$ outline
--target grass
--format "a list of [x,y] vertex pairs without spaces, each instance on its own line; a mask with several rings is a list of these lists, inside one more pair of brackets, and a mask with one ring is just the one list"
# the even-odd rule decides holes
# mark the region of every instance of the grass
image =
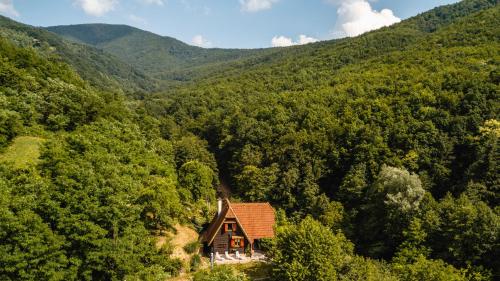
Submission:
[[[249,278],[249,280],[254,281],[267,281],[271,280],[271,275],[272,265],[268,263],[258,262],[251,262],[253,263],[237,264],[232,264],[224,265],[222,266],[234,268],[238,271],[245,273]],[[193,277],[196,272],[192,272],[190,273],[182,274],[181,276],[175,277],[167,280],[169,281],[190,281]],[[200,268],[205,270],[209,267],[207,266]]]
[[253,263],[238,264],[234,265],[235,268],[240,271],[246,273],[250,280],[255,281],[260,281],[271,280],[270,277],[271,275],[272,265],[268,263],[256,262],[251,262]]
[[40,147],[45,140],[39,137],[25,136],[21,136],[14,139],[12,143],[0,156],[0,162],[8,162],[12,163],[14,167],[19,169],[28,167],[29,165],[36,164],[40,155]]

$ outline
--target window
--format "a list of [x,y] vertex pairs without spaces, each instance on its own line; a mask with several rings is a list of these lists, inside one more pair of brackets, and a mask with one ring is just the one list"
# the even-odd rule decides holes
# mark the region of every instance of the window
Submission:
[[244,246],[244,239],[241,237],[236,237],[232,239],[231,240],[231,247],[234,248],[241,248],[239,247],[243,248]]
[[237,224],[235,223],[225,223],[224,226],[224,232],[236,232],[237,228]]

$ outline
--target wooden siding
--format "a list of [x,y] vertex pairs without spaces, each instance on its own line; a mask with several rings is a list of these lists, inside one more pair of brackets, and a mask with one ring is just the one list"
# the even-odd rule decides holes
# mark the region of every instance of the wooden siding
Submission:
[[[212,244],[212,248],[214,253],[217,252],[223,256],[226,250],[230,253],[234,253],[234,252],[239,250],[240,254],[244,254],[244,248],[248,243],[248,240],[243,238],[244,240],[244,247],[240,247],[231,248],[230,245],[230,232],[225,232],[225,228],[224,223],[215,236]],[[239,236],[243,237],[244,235],[242,231],[240,226],[238,226],[236,231],[232,231],[231,233],[235,236]]]

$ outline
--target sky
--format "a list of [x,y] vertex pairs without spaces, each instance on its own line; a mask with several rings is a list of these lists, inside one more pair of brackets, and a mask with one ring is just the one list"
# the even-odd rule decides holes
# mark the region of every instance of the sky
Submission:
[[90,23],[126,24],[161,35],[173,37],[192,45],[209,48],[249,48],[282,47],[338,38],[356,36],[371,30],[390,25],[438,6],[459,2],[456,0],[0,0],[0,14],[11,18],[17,21],[36,26],[47,26]]

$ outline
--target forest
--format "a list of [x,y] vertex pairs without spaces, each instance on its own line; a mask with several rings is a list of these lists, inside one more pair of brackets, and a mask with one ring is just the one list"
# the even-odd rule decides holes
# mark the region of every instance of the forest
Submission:
[[[270,202],[277,212],[276,237],[265,242],[272,267],[269,280],[500,280],[500,146],[500,7],[497,0],[465,0],[453,5],[440,7],[394,25],[354,37],[272,50],[236,51],[185,49],[175,41],[181,55],[162,58],[165,69],[185,58],[181,67],[160,73],[157,66],[121,62],[141,45],[109,53],[117,42],[107,42],[105,47],[69,40],[66,36],[79,36],[80,41],[93,39],[82,26],[43,29],[28,26],[0,17],[0,280],[167,280],[186,270],[184,262],[171,256],[173,250],[169,243],[157,248],[154,234],[180,223],[202,232],[215,214],[220,181],[230,186],[232,201]],[[246,274],[228,266],[196,271],[192,280],[250,280]],[[190,55],[208,56],[199,65],[189,60]]]

